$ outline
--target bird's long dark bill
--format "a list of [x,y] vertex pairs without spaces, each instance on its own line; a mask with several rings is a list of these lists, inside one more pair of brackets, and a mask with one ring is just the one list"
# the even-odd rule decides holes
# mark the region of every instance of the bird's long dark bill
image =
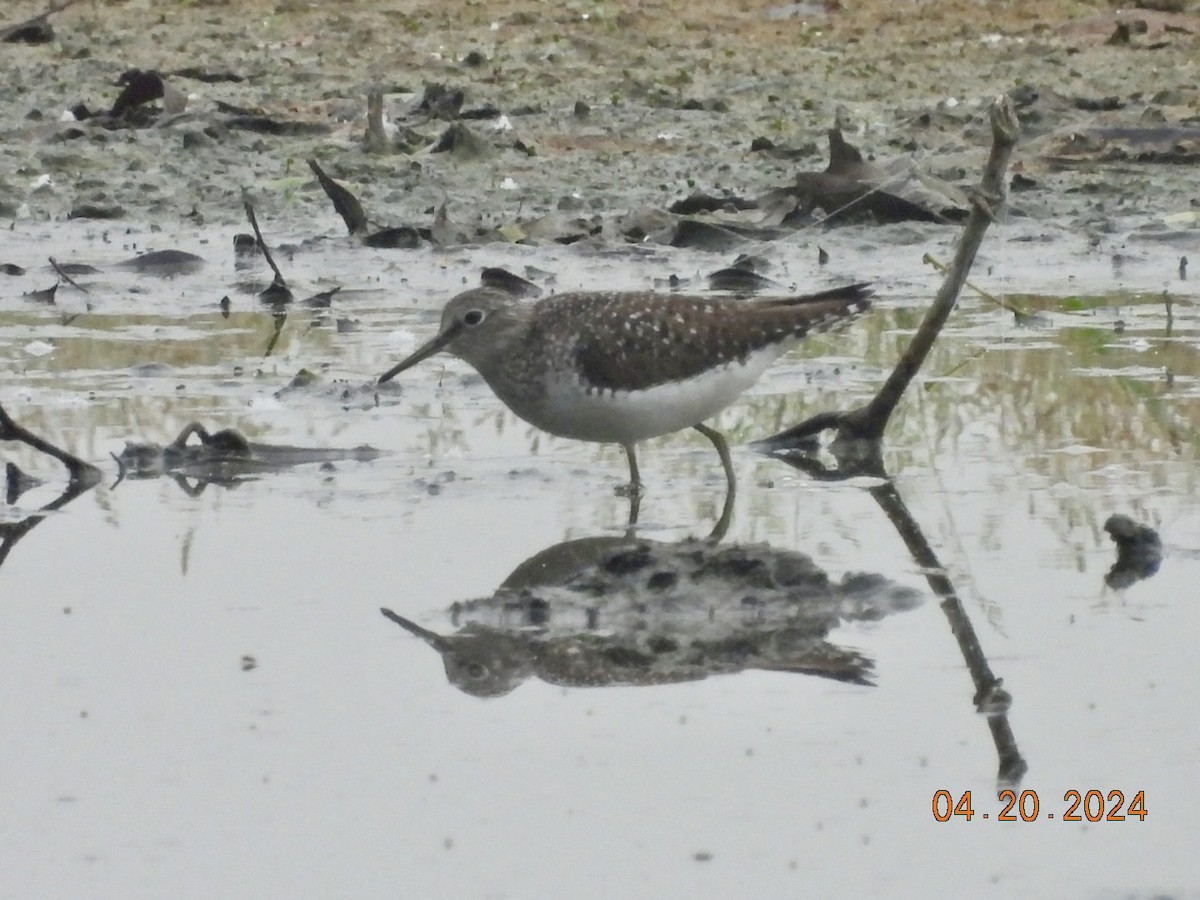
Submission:
[[397,375],[442,350],[457,336],[460,327],[456,322],[378,378],[378,384],[385,383]]
[[386,608],[381,608],[380,612],[387,618],[400,626],[413,635],[421,638],[436,649],[441,650],[447,648],[447,641],[445,637],[422,627]]

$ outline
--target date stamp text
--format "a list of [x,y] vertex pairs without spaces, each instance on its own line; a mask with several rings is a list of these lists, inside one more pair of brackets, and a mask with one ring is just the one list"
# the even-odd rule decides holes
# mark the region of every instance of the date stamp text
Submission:
[[1106,793],[1099,790],[1069,790],[1063,795],[1061,807],[1045,808],[1036,790],[1024,790],[1019,792],[1009,789],[998,793],[999,809],[985,812],[975,808],[970,790],[963,791],[957,797],[947,790],[937,790],[932,797],[932,811],[935,821],[944,823],[957,819],[971,821],[976,818],[1006,822],[1032,822],[1041,819],[1071,822],[1118,822],[1133,819],[1144,823],[1147,814],[1144,791],[1140,790],[1127,800],[1125,793],[1119,790],[1111,790]]

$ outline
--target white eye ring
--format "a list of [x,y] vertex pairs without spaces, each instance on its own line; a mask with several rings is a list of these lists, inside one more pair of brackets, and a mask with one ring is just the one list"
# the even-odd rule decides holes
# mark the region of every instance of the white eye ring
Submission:
[[467,326],[472,327],[479,325],[486,319],[486,313],[480,309],[472,309],[465,313],[462,318],[462,322]]

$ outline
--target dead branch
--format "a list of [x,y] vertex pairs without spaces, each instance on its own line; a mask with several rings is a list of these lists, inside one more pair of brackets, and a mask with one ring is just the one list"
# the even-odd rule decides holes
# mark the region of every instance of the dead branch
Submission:
[[63,463],[68,469],[71,484],[91,487],[101,481],[101,472],[98,468],[32,433],[13,420],[2,406],[0,406],[0,440],[17,441],[53,457]]
[[62,268],[54,257],[48,257],[51,266],[61,279],[80,291],[86,294],[88,293],[87,289],[72,279]]
[[274,274],[274,278],[271,286],[264,290],[263,297],[273,303],[286,303],[292,299],[292,293],[271,254],[263,238],[250,199],[244,199],[244,208],[254,233],[260,251]]
[[972,198],[972,209],[957,247],[954,259],[932,305],[904,354],[887,380],[876,395],[866,406],[843,413],[822,412],[784,432],[755,443],[764,452],[784,451],[802,446],[823,430],[834,429],[837,433],[836,441],[880,441],[891,416],[908,386],[919,370],[954,307],[986,231],[1004,200],[1004,178],[1009,160],[1019,135],[1020,127],[1013,105],[1006,95],[996,99],[990,110],[993,144],[979,187]]

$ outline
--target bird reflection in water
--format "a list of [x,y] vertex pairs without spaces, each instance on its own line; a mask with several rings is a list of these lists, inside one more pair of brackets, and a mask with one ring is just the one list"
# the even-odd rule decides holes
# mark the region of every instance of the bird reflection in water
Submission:
[[669,684],[756,669],[806,674],[858,685],[871,685],[873,661],[856,650],[829,642],[828,632],[846,621],[877,619],[918,606],[923,594],[878,575],[850,574],[835,582],[803,553],[756,545],[722,547],[700,539],[674,544],[627,538],[599,537],[565,542],[551,547],[522,564],[491,597],[452,605],[448,613],[458,632],[442,636],[386,608],[381,611],[390,620],[423,640],[441,654],[449,682],[462,691],[480,697],[500,697],[531,677],[559,686],[588,687]]

